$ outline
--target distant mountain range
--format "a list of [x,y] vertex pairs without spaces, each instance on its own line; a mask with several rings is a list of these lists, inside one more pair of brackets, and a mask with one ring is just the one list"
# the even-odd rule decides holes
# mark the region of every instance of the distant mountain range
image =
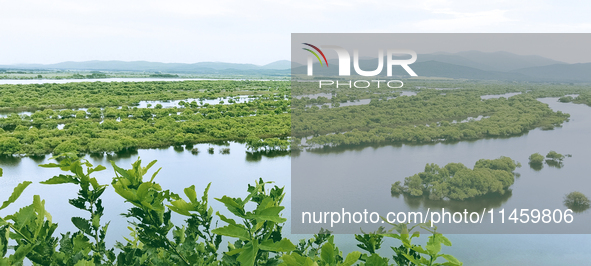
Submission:
[[[591,83],[591,63],[566,64],[567,63],[533,55],[518,55],[506,52],[496,52],[488,53],[477,51],[467,51],[456,53],[445,53],[419,54],[416,62],[409,65],[419,77],[437,77],[463,79],[539,82],[558,82]],[[338,67],[323,67],[318,64],[314,64],[314,76],[338,76]],[[360,68],[367,71],[374,70],[378,64],[378,58],[364,58],[359,61]],[[307,66],[292,64],[294,74],[307,74]],[[411,77],[400,67],[393,67],[393,76],[400,77]],[[338,59],[328,60],[329,66],[338,66]],[[386,68],[385,66],[379,76],[386,76]],[[356,73],[351,65],[351,74]]]
[[291,62],[287,60],[280,60],[266,65],[260,66],[252,64],[222,63],[224,62],[203,62],[191,64],[179,63],[167,63],[140,61],[133,61],[129,62],[123,61],[101,61],[65,62],[54,64],[28,64],[6,65],[0,65],[0,69],[16,69],[39,70],[69,70],[112,71],[154,72],[197,74],[223,74],[266,75],[280,75],[285,76],[290,74]]
[[[518,55],[506,52],[496,52],[465,51],[456,53],[445,53],[419,54],[417,61],[409,66],[421,77],[438,77],[449,78],[536,82],[578,82],[591,83],[591,63],[569,64],[539,56],[531,55]],[[293,74],[307,74],[307,66],[285,60],[281,60],[265,65],[243,64],[216,62],[203,62],[191,64],[138,61],[129,62],[121,61],[102,61],[68,62],[44,65],[38,64],[0,65],[0,69],[54,70],[121,71],[174,73],[183,74],[196,74],[285,76]],[[338,76],[338,67],[338,59],[328,60],[330,68],[324,67],[317,63],[314,67],[314,76]],[[360,59],[360,68],[366,70],[374,70],[377,65],[377,58],[365,58]],[[398,77],[408,77],[407,73],[400,67],[394,67],[393,74]],[[381,76],[386,76],[386,70],[384,66]],[[351,74],[355,73],[351,65]]]

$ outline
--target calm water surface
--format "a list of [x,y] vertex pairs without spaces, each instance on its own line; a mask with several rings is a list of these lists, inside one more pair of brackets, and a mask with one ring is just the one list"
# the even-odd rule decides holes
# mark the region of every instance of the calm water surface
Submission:
[[[557,102],[557,98],[540,99],[554,109],[572,114],[571,120],[562,127],[547,131],[536,129],[523,136],[503,139],[487,139],[470,142],[440,143],[429,145],[396,145],[332,151],[328,152],[305,152],[292,159],[313,160],[320,157],[333,157],[335,164],[348,165],[348,171],[354,170],[354,161],[360,158],[380,158],[381,153],[394,154],[403,158],[399,161],[379,162],[391,164],[392,172],[386,176],[366,176],[356,184],[357,190],[346,192],[348,196],[338,199],[344,201],[353,200],[359,196],[371,194],[402,208],[414,210],[421,210],[436,203],[425,201],[415,201],[392,197],[389,192],[390,184],[405,177],[422,171],[426,163],[436,163],[442,166],[450,162],[460,162],[470,167],[480,158],[496,158],[502,155],[511,157],[524,165],[516,171],[521,174],[512,187],[512,193],[495,204],[504,208],[521,208],[532,199],[532,195],[544,195],[544,204],[554,208],[562,208],[562,197],[575,189],[591,196],[591,186],[581,186],[581,181],[589,178],[588,165],[591,158],[591,115],[591,107]],[[139,150],[137,154],[100,158],[85,156],[91,163],[105,165],[109,169],[95,174],[100,183],[110,183],[114,174],[108,160],[114,160],[119,166],[130,168],[131,163],[140,156],[144,164],[155,159],[159,160],[153,170],[163,167],[156,179],[164,188],[181,194],[183,188],[195,184],[199,193],[211,181],[210,202],[214,209],[224,212],[225,208],[212,198],[227,195],[234,197],[245,197],[247,185],[260,177],[286,187],[285,214],[289,218],[291,202],[290,187],[291,157],[285,156],[271,158],[246,156],[244,144],[230,143],[230,155],[219,154],[220,146],[205,144],[195,145],[201,152],[196,156],[187,151],[177,151],[172,148],[164,149]],[[461,235],[447,234],[448,238],[453,242],[453,247],[444,247],[442,251],[456,256],[467,265],[584,265],[589,263],[588,255],[591,250],[591,238],[587,235]],[[20,158],[2,159],[0,165],[4,170],[4,176],[0,178],[0,200],[5,200],[16,184],[26,180],[34,181],[15,204],[0,212],[4,216],[32,202],[32,195],[39,194],[46,202],[46,207],[53,216],[54,222],[59,223],[58,232],[75,230],[69,220],[73,215],[87,215],[68,205],[66,199],[75,197],[77,189],[74,185],[42,185],[38,183],[60,173],[58,169],[44,169],[36,165],[49,162],[47,157],[42,159]],[[121,198],[111,189],[107,189],[103,197],[105,209],[104,221],[111,221],[107,242],[113,243],[128,234],[126,220],[118,214],[125,212],[129,204],[123,204]],[[540,172],[528,167],[527,158],[531,153],[538,152],[544,154],[551,150],[574,156],[566,159],[561,169],[545,166]],[[344,253],[358,249],[352,235],[337,235],[336,239]],[[391,254],[390,245],[399,246],[399,242],[388,239],[381,250],[384,255]],[[288,230],[288,236],[293,239],[304,238],[310,235],[290,235]],[[215,155],[207,154],[208,146],[215,147]],[[422,236],[418,243],[423,244],[427,239]],[[178,221],[183,218],[175,215],[174,220]],[[225,238],[222,247],[229,239]]]

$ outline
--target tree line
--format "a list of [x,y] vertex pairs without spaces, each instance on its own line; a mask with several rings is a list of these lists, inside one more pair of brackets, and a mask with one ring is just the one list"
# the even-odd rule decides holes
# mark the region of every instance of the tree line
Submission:
[[[532,95],[524,94],[506,98],[482,100],[477,92],[451,90],[444,93],[437,90],[423,90],[415,96],[403,96],[387,100],[372,100],[369,105],[351,106],[344,108],[321,109],[313,107],[292,110],[292,136],[298,138],[313,136],[307,143],[313,145],[332,146],[403,142],[412,142],[417,143],[437,141],[456,141],[489,137],[500,137],[518,135],[538,127],[550,130],[568,120],[569,115],[559,111],[554,112],[546,105],[536,100]],[[466,118],[484,116],[479,122],[474,119],[461,122]]]

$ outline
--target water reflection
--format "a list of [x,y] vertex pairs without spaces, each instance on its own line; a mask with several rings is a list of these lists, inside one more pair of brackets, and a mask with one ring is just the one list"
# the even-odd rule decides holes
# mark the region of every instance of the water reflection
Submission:
[[484,95],[480,96],[482,100],[493,99],[497,99],[503,97],[508,99],[509,98],[513,96],[521,94],[521,92],[511,92],[513,93],[509,93],[494,95]]
[[289,156],[290,155],[290,151],[260,151],[256,152],[246,152],[246,161],[251,162],[257,162],[261,161],[263,157],[272,158],[278,157]]
[[[564,209],[563,196],[574,189],[579,189],[586,194],[591,194],[586,166],[591,155],[587,147],[589,143],[588,133],[591,129],[591,119],[588,106],[569,103],[559,103],[557,98],[538,99],[555,110],[571,114],[572,119],[561,127],[556,127],[551,130],[535,129],[523,134],[505,137],[493,137],[469,141],[416,143],[384,143],[380,144],[340,146],[336,147],[326,146],[309,147],[298,155],[292,154],[292,179],[294,192],[298,205],[292,206],[295,212],[304,211],[317,211],[315,202],[326,202],[318,208],[329,209],[353,208],[362,209],[371,206],[372,210],[381,212],[419,210],[425,212],[429,208],[443,208],[457,210],[475,210],[485,208],[494,208],[517,209],[522,208],[537,209]],[[430,200],[426,197],[416,198],[406,196],[392,197],[390,190],[392,184],[424,170],[425,164],[434,163],[441,166],[451,163],[462,163],[471,169],[478,159],[493,159],[502,156],[510,157],[525,166],[516,170],[515,183],[510,187],[512,191],[502,195],[489,195],[465,201],[440,201]],[[574,155],[566,165],[552,162],[542,172],[540,165],[527,165],[530,154],[540,150],[560,150]],[[578,213],[576,219],[577,225],[571,224],[570,229],[578,228],[587,221],[591,221],[591,217]],[[509,232],[524,233],[521,229]],[[330,198],[339,200],[326,200]]]
[[429,199],[428,195],[425,195],[418,197],[407,195],[398,195],[400,196],[393,195],[391,196],[396,198],[403,197],[404,203],[408,206],[410,210],[418,210],[430,208],[433,210],[444,208],[448,211],[461,212],[465,210],[469,212],[481,212],[484,208],[488,209],[500,207],[512,197],[512,190],[508,190],[503,194],[497,194],[499,193],[490,194],[462,201],[454,200],[435,200]]
[[543,169],[544,165],[543,163],[530,163],[532,162],[528,163],[531,169],[536,170],[534,171],[539,171]]
[[561,168],[564,166],[562,162],[560,161],[551,160],[547,160],[545,161],[548,166],[560,169]]
[[15,166],[19,164],[21,162],[22,158],[17,156],[1,155],[0,158],[0,165],[7,166]]
[[581,205],[566,204],[565,202],[564,206],[570,209],[575,213],[579,214],[588,213],[588,212],[590,208],[589,206],[579,206]]
[[182,146],[173,146],[174,151],[181,153],[184,152],[185,148]]
[[[206,154],[193,155],[187,146],[171,147],[156,149],[127,150],[116,153],[105,153],[80,155],[95,166],[102,165],[108,169],[93,174],[101,184],[110,184],[114,174],[111,164],[111,160],[124,169],[130,168],[132,163],[141,156],[143,166],[153,160],[159,160],[148,175],[162,166],[162,169],[155,180],[165,188],[180,194],[186,186],[196,185],[198,191],[202,191],[208,183],[212,183],[209,199],[214,210],[230,216],[223,204],[213,199],[227,195],[233,197],[245,197],[247,186],[262,177],[266,181],[273,181],[280,187],[286,186],[289,192],[290,178],[290,155],[280,156],[273,153],[266,154],[253,161],[244,144],[233,142],[220,142],[216,144],[194,144],[192,148],[205,151],[209,148],[215,149],[215,153],[211,155]],[[36,157],[0,156],[0,166],[4,171],[4,175],[0,179],[0,196],[6,200],[16,185],[24,181],[34,182],[23,193],[18,201],[0,212],[1,216],[7,215],[30,203],[33,195],[39,195],[47,202],[46,207],[53,217],[54,222],[59,224],[57,234],[76,230],[69,218],[78,215],[76,209],[68,204],[68,199],[76,197],[77,187],[69,185],[43,185],[38,183],[56,175],[65,174],[58,169],[40,168],[39,164],[54,163],[50,155]],[[123,199],[109,186],[103,196],[105,211],[104,221],[112,222],[107,235],[107,244],[112,245],[117,241],[124,242],[123,236],[128,237],[127,219],[119,215],[126,212],[130,205],[123,203]],[[286,208],[282,214],[289,218],[291,199],[289,193],[284,200]],[[179,223],[187,217],[173,216],[174,223]],[[230,154],[220,154],[221,149],[232,149]],[[182,153],[178,148],[183,148]]]

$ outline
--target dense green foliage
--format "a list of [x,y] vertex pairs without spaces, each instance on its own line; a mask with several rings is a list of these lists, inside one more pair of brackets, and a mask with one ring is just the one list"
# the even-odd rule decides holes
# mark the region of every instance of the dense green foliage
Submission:
[[[428,142],[444,140],[451,141],[489,137],[502,137],[522,134],[536,127],[550,129],[560,124],[568,119],[568,115],[561,112],[553,112],[547,105],[540,102],[530,95],[517,95],[508,99],[502,98],[497,99],[481,100],[477,93],[468,91],[447,91],[445,95],[436,90],[426,90],[413,97],[404,96],[389,100],[373,100],[369,105],[353,106],[342,108],[319,109],[314,107],[294,110],[292,114],[292,135],[296,137],[315,136],[306,143],[332,146],[400,142]],[[480,115],[486,117],[478,121],[472,119],[462,123],[454,122],[471,117],[476,117]]]
[[[89,107],[88,112],[67,110],[56,111],[50,110],[38,111],[29,116],[10,115],[6,118],[0,118],[0,150],[3,155],[20,154],[35,155],[52,153],[57,154],[65,152],[92,153],[115,152],[132,149],[161,147],[217,141],[250,141],[258,144],[253,146],[255,150],[263,148],[285,150],[290,127],[289,100],[274,100],[272,95],[270,99],[260,99],[245,103],[237,103],[229,105],[211,105],[176,108],[153,109],[149,108],[125,108],[117,109],[109,107],[103,110]],[[63,129],[58,129],[58,124],[64,124]],[[262,139],[273,138],[269,140]]]
[[460,163],[450,163],[442,168],[435,164],[427,164],[423,172],[405,178],[403,186],[399,180],[392,185],[391,193],[396,194],[403,193],[412,196],[417,196],[428,195],[430,199],[439,200],[445,199],[460,200],[464,200],[492,193],[504,194],[507,190],[514,182],[514,176],[513,171],[521,165],[508,157],[501,157],[493,160],[485,159],[478,160],[472,170]]
[[[68,200],[71,205],[88,213],[88,218],[72,217],[71,221],[79,231],[73,233],[68,232],[58,237],[53,235],[58,225],[52,222],[51,215],[44,209],[45,202],[35,195],[33,204],[20,209],[17,213],[0,218],[0,265],[22,265],[26,259],[34,265],[215,265],[233,266],[274,265],[294,266],[299,265],[340,266],[363,265],[393,265],[388,258],[380,256],[377,251],[383,243],[383,237],[399,239],[403,246],[392,248],[396,253],[392,259],[396,265],[463,265],[451,255],[440,253],[441,245],[451,246],[449,240],[425,224],[417,225],[432,234],[424,247],[410,243],[421,234],[417,231],[413,232],[414,227],[408,229],[406,224],[391,224],[395,227],[390,230],[355,236],[361,249],[369,253],[354,251],[344,256],[334,242],[334,237],[326,230],[308,240],[301,240],[297,246],[281,234],[286,219],[280,216],[284,208],[281,204],[285,195],[283,189],[275,186],[269,190],[264,187],[271,183],[260,180],[248,188],[248,194],[244,199],[225,196],[216,199],[224,204],[229,212],[241,220],[237,221],[218,212],[215,213],[225,225],[213,228],[213,210],[208,204],[208,185],[202,197],[198,198],[194,185],[183,190],[186,199],[168,190],[164,190],[155,180],[159,170],[155,171],[148,181],[144,177],[156,161],[151,162],[143,168],[139,159],[133,164],[131,169],[123,169],[112,163],[115,173],[111,185],[115,191],[130,207],[125,215],[128,220],[131,237],[125,239],[126,243],[118,243],[113,247],[107,248],[104,241],[109,223],[101,222],[103,211],[101,196],[108,185],[101,185],[91,176],[94,172],[104,170],[104,166],[93,167],[89,162],[80,159],[72,152],[55,157],[59,162],[41,166],[58,168],[69,173],[55,176],[41,183],[54,185],[61,184],[74,184],[80,187],[77,198]],[[14,203],[31,182],[25,181],[17,186],[9,199],[2,204],[1,210]],[[237,240],[228,243],[228,251],[221,253],[220,248],[223,236]],[[172,223],[172,214],[186,217],[182,225]],[[9,255],[8,249],[15,251]]]
[[272,93],[289,94],[289,82],[271,81],[190,81],[176,82],[165,81],[157,82],[88,82],[57,84],[51,83],[23,85],[0,85],[0,110],[42,110],[47,108],[56,109],[88,107],[105,107],[132,106],[136,105],[141,101],[159,101],[193,99],[210,99],[222,97],[241,95],[255,95]]
[[564,201],[564,205],[571,209],[575,212],[581,212],[586,210],[590,208],[591,206],[591,202],[583,193],[576,191],[574,191],[565,196]]
[[[568,120],[568,114],[553,111],[546,105],[537,101],[536,97],[561,96],[568,94],[579,94],[572,102],[582,103],[589,91],[585,86],[576,86],[488,83],[464,83],[457,81],[405,81],[405,88],[419,93],[415,96],[399,96],[400,92],[383,86],[379,88],[373,85],[367,89],[326,88],[318,89],[316,83],[295,83],[294,91],[300,95],[308,93],[327,93],[316,98],[302,97],[286,100],[291,94],[290,82],[281,81],[225,81],[75,83],[57,84],[0,85],[0,108],[9,111],[44,109],[30,114],[9,114],[0,120],[0,153],[7,155],[36,155],[67,152],[88,153],[114,152],[144,148],[175,146],[215,141],[245,141],[251,151],[285,151],[299,148],[299,142],[291,142],[286,138],[291,134],[293,139],[314,136],[306,142],[312,147],[406,142],[419,143],[438,141],[454,141],[519,135],[537,127],[550,129]],[[171,108],[162,108],[162,104],[155,104],[154,108],[134,108],[141,100],[183,100]],[[521,95],[505,98],[482,100],[479,96],[521,91]],[[372,99],[369,105],[337,107],[341,103],[361,99]],[[246,103],[237,103],[235,96],[249,95],[255,99]],[[206,104],[202,100],[220,98],[229,104]],[[330,102],[333,108],[322,108],[315,106]],[[88,110],[74,110],[81,106]]]
[[529,156],[529,163],[532,165],[539,165],[543,164],[544,160],[544,156],[538,153],[535,153]]
[[542,154],[536,153],[532,154],[529,158],[529,164],[531,168],[538,171],[542,169],[544,164],[544,162],[549,166],[553,167],[560,168],[563,166],[563,162],[564,158],[568,157],[572,157],[573,156],[569,154],[563,155],[554,151],[550,151],[545,158]]
[[557,151],[550,151],[546,156],[549,160],[560,161],[562,161],[565,157],[565,156],[561,154],[556,152]]

